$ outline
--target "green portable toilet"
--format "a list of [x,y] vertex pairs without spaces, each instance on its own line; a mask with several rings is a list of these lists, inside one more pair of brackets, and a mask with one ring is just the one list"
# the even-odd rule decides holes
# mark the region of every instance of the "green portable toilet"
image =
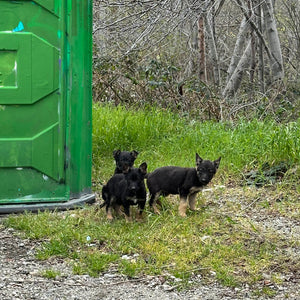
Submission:
[[0,0],[0,213],[18,212],[24,210],[63,209],[94,201],[94,196],[91,191],[91,124],[92,96],[91,90],[92,72],[91,54],[92,50],[92,0],[60,0],[10,1]]

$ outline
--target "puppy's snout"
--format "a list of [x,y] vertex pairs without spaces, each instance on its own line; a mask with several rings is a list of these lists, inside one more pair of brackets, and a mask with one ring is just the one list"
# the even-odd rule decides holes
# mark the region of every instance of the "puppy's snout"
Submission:
[[207,174],[201,174],[201,180],[207,180],[208,178]]
[[207,174],[203,173],[201,174],[199,174],[199,178],[200,182],[205,183],[205,184],[209,182],[210,180],[209,176]]
[[137,194],[137,190],[136,186],[131,186],[130,188],[129,186],[128,193],[129,195],[133,197],[134,196]]

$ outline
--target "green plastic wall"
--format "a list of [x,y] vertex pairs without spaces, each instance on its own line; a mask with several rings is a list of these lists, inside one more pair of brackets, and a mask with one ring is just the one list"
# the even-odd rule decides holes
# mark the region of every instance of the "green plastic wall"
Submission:
[[6,1],[0,0],[0,204],[52,202],[65,201],[91,193],[91,117],[92,103],[91,87],[92,19],[92,1],[84,0],[66,0]]

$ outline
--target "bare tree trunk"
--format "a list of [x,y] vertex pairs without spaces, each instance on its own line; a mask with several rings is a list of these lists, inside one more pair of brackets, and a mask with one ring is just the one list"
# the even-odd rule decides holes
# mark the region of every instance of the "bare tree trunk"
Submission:
[[[264,67],[265,69],[264,62],[263,48],[263,43],[261,39],[258,39],[258,55],[259,59],[258,68],[258,72],[259,82],[260,92],[264,94],[265,92],[265,72]],[[259,5],[257,6],[258,24],[258,28],[262,33],[262,12],[261,5]]]
[[207,39],[208,40],[208,44],[211,56],[211,62],[213,66],[213,69],[214,83],[216,87],[219,87],[220,83],[220,75],[219,60],[217,50],[214,33],[211,20],[212,20],[212,17],[208,11],[204,16],[205,16],[205,22],[206,30],[208,34]]
[[282,80],[284,76],[283,63],[281,49],[275,20],[274,15],[273,9],[272,0],[265,0],[263,3],[263,7],[264,17],[266,29],[266,34],[270,49],[271,53],[270,61],[272,73],[273,81]]
[[204,24],[204,20],[202,16],[200,16],[198,22],[198,26],[199,46],[199,77],[201,81],[206,82],[207,82],[206,62],[205,49],[205,39]]
[[[269,42],[270,45],[268,46],[261,32],[253,21],[249,17],[246,9],[241,0],[235,0],[243,12],[247,20],[263,44],[271,63],[271,69],[275,68],[274,63],[277,63],[277,69],[282,69],[282,79],[283,77],[283,69],[282,58],[279,39],[273,12],[273,8],[271,0],[265,0],[262,2],[264,15],[263,16],[266,24],[268,19],[269,24],[265,26],[269,32],[268,31],[267,35],[269,39],[271,35],[271,43]],[[273,45],[274,48],[271,52],[271,44]],[[272,74],[273,78],[274,80],[274,74]],[[277,40],[277,43],[274,42]]]
[[[253,93],[254,79],[256,63],[256,40],[253,29],[251,29],[251,55],[250,60],[251,58],[249,79],[250,83],[249,92],[251,98]],[[248,3],[249,15],[251,19],[254,15],[253,9],[253,5],[252,1],[256,1],[254,0],[248,0]]]
[[197,56],[199,50],[198,47],[198,35],[197,20],[191,19],[190,19],[187,25],[187,30],[189,33],[189,44],[190,50],[189,52],[190,54],[188,58],[185,70],[185,76],[189,77],[196,73],[198,73],[199,66],[197,62],[195,61],[194,57]]
[[228,67],[226,84],[227,84],[236,68],[240,60],[243,53],[243,49],[246,39],[246,35],[249,29],[249,25],[245,17],[244,17],[241,23],[239,31],[233,53],[229,67]]
[[223,97],[226,98],[234,95],[234,94],[238,89],[241,83],[244,71],[248,67],[250,62],[249,58],[251,54],[251,39],[250,39],[244,52],[240,60],[231,77],[228,81],[226,86],[223,92]]

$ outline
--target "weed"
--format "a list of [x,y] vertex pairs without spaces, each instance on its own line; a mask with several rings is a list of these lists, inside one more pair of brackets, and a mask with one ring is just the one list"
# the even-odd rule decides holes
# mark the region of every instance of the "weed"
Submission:
[[49,279],[55,279],[62,274],[58,271],[51,269],[46,269],[48,270],[44,270],[41,274],[42,277]]
[[260,289],[255,290],[253,293],[254,296],[259,297],[265,297],[265,296],[269,298],[271,298],[275,296],[276,295],[276,291],[275,290],[271,288],[266,286],[267,287],[264,287]]
[[[97,277],[99,274],[103,272],[110,267],[113,263],[119,259],[119,255],[115,254],[94,252],[89,252],[83,251],[83,253],[81,254],[79,259],[81,263],[81,270],[79,274],[86,273],[87,273],[91,276]],[[78,269],[78,264],[77,267]]]
[[45,260],[53,256],[57,256],[64,258],[68,257],[69,251],[68,241],[59,239],[54,239],[49,242],[44,243],[43,246],[42,250],[38,250],[36,255],[38,259],[43,260]]

